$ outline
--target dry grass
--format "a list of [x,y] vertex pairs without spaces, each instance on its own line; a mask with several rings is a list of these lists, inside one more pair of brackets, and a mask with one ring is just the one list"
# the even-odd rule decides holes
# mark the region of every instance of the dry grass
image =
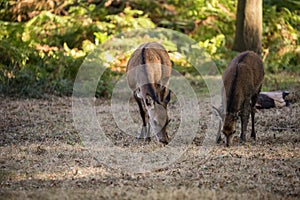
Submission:
[[[258,140],[254,141],[250,140],[245,145],[239,144],[237,137],[232,147],[226,149],[223,144],[214,146],[205,160],[200,155],[201,146],[203,135],[208,129],[209,114],[208,99],[201,99],[201,109],[198,132],[195,138],[181,158],[167,167],[150,172],[138,174],[111,168],[102,163],[97,162],[80,143],[80,137],[73,125],[71,109],[71,99],[54,97],[46,100],[1,98],[0,117],[0,199],[205,199],[300,199],[300,105],[299,100],[295,102],[289,107],[278,109],[262,110],[256,115]],[[154,141],[147,144],[136,141],[133,136],[120,131],[114,122],[110,113],[109,101],[102,99],[98,99],[96,104],[97,114],[102,120],[101,124],[115,145],[126,150],[151,151],[163,147]],[[170,106],[171,124],[169,129],[171,133],[175,132],[180,122],[180,114],[177,103],[173,102]],[[130,111],[135,122],[140,120],[135,106]]]

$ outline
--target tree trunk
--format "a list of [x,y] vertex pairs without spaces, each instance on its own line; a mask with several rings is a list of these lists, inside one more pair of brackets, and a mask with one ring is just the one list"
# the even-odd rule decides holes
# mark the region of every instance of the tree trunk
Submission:
[[238,6],[236,16],[236,29],[233,50],[241,52],[247,50],[251,50],[255,52],[260,55],[261,54],[262,44],[262,0],[238,0]]

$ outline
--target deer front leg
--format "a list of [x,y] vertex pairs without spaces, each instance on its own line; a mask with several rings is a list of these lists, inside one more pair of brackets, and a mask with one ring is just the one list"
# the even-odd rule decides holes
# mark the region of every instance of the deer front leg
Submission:
[[221,134],[222,122],[223,121],[219,120],[219,126],[217,136],[216,138],[216,142],[217,144],[221,142],[222,138],[221,139]]
[[151,127],[150,129],[150,123],[148,123],[148,126],[146,130],[146,134],[144,138],[146,142],[152,141],[151,140],[151,136],[150,138],[151,130],[150,132]]
[[[140,139],[144,139],[148,138],[147,140],[149,141],[150,139],[150,135],[149,131],[150,127],[149,124],[147,128],[148,121],[148,117],[147,113],[144,108],[142,101],[137,95],[135,91],[134,96],[134,97],[139,107],[139,111],[143,122],[142,128],[140,134],[137,138]],[[149,138],[148,137],[149,135]]]
[[146,134],[147,134],[147,126],[142,126],[142,128],[140,134],[137,138],[140,139],[144,139]]
[[[212,106],[213,110],[214,110],[219,121],[219,125],[217,134],[216,138],[216,142],[217,144],[221,142],[222,138],[221,137],[221,132],[223,119],[222,116],[221,111],[214,106]],[[223,109],[222,106],[221,108]]]

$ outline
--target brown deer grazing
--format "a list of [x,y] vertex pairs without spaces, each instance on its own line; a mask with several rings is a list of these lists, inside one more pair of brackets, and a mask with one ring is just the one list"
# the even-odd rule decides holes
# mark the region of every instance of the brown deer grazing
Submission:
[[166,128],[169,122],[167,112],[167,105],[170,101],[169,80],[172,69],[170,58],[167,52],[163,46],[155,42],[143,44],[134,51],[127,64],[126,73],[127,71],[127,80],[130,87],[133,91],[135,99],[139,107],[141,117],[142,117],[143,124],[139,138],[149,141],[150,139],[150,125],[156,135],[158,141],[167,144],[169,140]]
[[[251,51],[247,51],[241,53],[232,60],[224,72],[222,78],[223,82],[222,95],[222,107],[221,111],[217,110],[221,120],[223,121],[223,126],[222,131],[225,136],[226,140],[226,146],[230,146],[232,143],[233,135],[235,132],[237,120],[239,116],[241,120],[241,133],[240,138],[242,142],[246,141],[245,131],[246,132],[250,113],[251,111],[252,130],[251,137],[255,139],[256,138],[256,134],[254,126],[255,108],[255,103],[256,105],[258,95],[261,89],[262,83],[264,76],[264,72],[263,65],[262,61],[257,54]],[[217,142],[220,142],[221,138],[220,127],[217,138]]]

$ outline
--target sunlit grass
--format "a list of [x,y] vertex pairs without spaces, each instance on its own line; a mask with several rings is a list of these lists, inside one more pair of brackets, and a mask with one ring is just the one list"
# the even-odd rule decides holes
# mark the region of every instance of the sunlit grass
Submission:
[[284,73],[283,71],[282,73],[274,74],[266,73],[265,76],[262,90],[265,91],[284,90],[292,91],[296,91],[300,90],[300,74]]
[[[293,91],[300,91],[300,75],[299,75],[295,73],[287,73],[283,72],[276,74],[271,74],[265,71],[265,75],[262,88],[262,91],[271,91],[284,90],[292,92]],[[215,76],[203,77],[199,75],[197,75],[185,74],[185,76],[190,83],[197,95],[204,94],[208,94],[209,91],[205,81],[204,80],[211,80],[216,80],[221,79],[221,76]]]

